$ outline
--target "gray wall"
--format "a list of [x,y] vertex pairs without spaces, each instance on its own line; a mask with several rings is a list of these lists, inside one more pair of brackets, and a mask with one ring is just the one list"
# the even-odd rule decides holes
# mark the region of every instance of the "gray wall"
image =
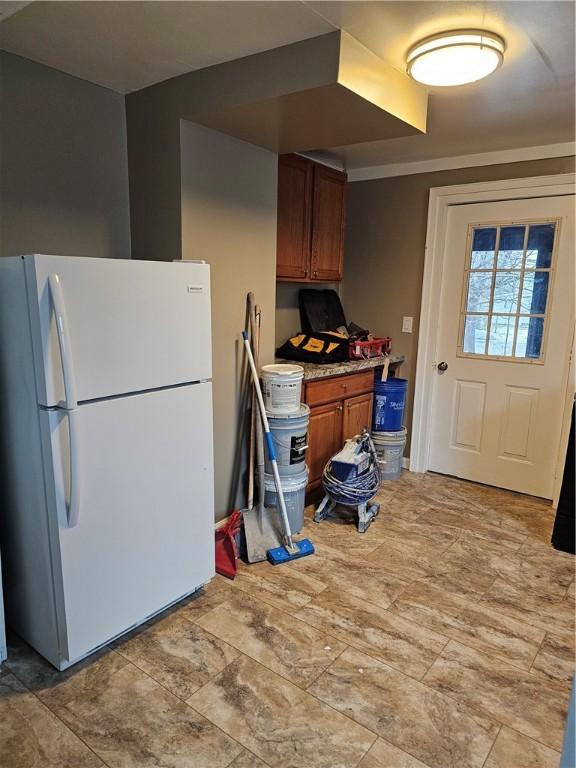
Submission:
[[261,364],[273,361],[274,340],[277,167],[277,155],[223,134],[183,120],[181,125],[181,187],[182,259],[205,259],[211,266],[213,354],[215,493],[216,520],[245,505],[248,385],[240,333],[246,323],[246,295],[251,290],[262,310]]
[[126,258],[130,256],[130,236],[125,112],[123,96],[106,89],[14,55],[0,52],[0,105],[2,116],[0,131],[0,255],[13,255],[33,252],[72,255]]
[[[409,380],[407,426],[411,431],[413,398],[427,223],[429,189],[435,187],[503,179],[573,172],[575,167],[572,157],[452,170],[350,183],[348,190],[347,230],[344,265],[343,302],[348,317],[379,335],[392,335],[394,353],[406,355],[407,361],[402,370],[402,375]],[[403,315],[414,316],[414,332],[406,335],[401,332]]]

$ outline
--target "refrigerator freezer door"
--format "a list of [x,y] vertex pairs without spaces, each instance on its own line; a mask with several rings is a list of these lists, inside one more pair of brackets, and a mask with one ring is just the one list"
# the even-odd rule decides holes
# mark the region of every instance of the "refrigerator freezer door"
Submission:
[[50,276],[57,276],[69,338],[69,358],[78,402],[152,389],[211,378],[210,286],[208,265],[36,255],[24,257],[37,376],[38,399],[41,405],[54,406],[65,401],[62,359],[58,341],[53,293],[49,287]]
[[62,650],[65,666],[207,582],[214,574],[213,460],[211,383],[204,383],[81,405],[78,409],[78,459],[82,482],[77,525],[68,526],[66,506],[69,487],[69,456],[67,414],[64,410],[41,411],[42,425],[53,467],[46,467],[54,479],[49,513],[57,515],[61,566],[54,579],[58,599],[63,608],[67,648]]

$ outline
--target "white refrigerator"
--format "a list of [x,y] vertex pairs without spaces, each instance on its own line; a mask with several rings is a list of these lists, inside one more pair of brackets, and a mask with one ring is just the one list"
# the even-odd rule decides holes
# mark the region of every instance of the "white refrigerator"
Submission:
[[0,352],[1,486],[0,525],[7,624],[55,666],[61,670],[205,584],[214,574],[213,452],[212,429],[210,284],[209,265],[179,261],[171,263],[36,255],[0,259]]

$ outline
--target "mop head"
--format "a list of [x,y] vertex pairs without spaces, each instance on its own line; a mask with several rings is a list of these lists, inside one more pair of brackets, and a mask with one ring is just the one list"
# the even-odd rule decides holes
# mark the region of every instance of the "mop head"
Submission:
[[289,551],[285,546],[278,547],[268,550],[267,555],[269,561],[274,565],[276,565],[284,563],[310,555],[314,553],[314,547],[310,540],[307,539],[303,539],[297,542],[294,542],[295,550],[294,552]]

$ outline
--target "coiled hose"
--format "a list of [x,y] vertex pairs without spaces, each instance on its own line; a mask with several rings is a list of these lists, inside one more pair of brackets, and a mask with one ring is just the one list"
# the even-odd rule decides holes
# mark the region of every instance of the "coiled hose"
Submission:
[[364,451],[368,452],[370,459],[368,471],[356,478],[345,481],[340,480],[332,474],[332,458],[325,466],[322,478],[323,487],[327,495],[336,503],[351,506],[357,506],[371,500],[377,492],[380,485],[380,473],[375,446],[369,433],[365,430],[358,441]]

